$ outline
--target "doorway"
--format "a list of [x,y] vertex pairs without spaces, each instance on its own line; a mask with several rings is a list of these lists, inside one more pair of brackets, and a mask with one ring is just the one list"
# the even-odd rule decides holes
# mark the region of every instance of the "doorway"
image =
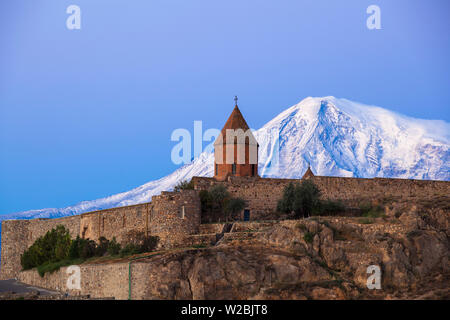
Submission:
[[250,219],[250,211],[249,209],[245,209],[244,212],[244,221],[249,221]]

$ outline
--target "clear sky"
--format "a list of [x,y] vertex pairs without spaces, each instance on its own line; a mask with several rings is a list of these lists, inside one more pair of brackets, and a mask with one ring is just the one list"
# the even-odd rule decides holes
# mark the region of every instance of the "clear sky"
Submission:
[[[281,0],[135,0],[131,1],[99,0],[2,0],[0,4],[0,214],[49,207],[61,207],[122,192],[172,172],[177,167],[171,162],[170,153],[175,143],[169,140],[175,128],[186,128],[193,132],[193,120],[202,120],[204,128],[221,128],[232,110],[234,95],[238,95],[240,107],[250,126],[257,129],[283,110],[308,96],[333,96],[380,106],[414,117],[450,121],[449,59],[450,55],[449,0],[400,0]],[[370,30],[366,27],[367,7],[373,3],[381,8],[381,30]],[[81,7],[81,30],[68,30],[66,8],[72,3]]]

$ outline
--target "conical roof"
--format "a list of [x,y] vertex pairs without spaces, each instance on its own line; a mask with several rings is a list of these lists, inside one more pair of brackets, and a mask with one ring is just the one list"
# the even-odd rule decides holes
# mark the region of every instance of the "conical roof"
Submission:
[[[244,118],[239,108],[236,104],[232,112],[221,131],[221,133],[216,140],[214,144],[219,144],[223,143],[227,141],[227,130],[235,130],[242,129],[246,133],[249,127]],[[248,141],[249,144],[258,144],[251,130],[249,136],[251,137]]]
[[232,129],[236,130],[237,129],[241,129],[245,131],[249,129],[249,128],[242,114],[237,105],[236,105],[221,131],[224,136],[225,136],[227,128],[228,129]]

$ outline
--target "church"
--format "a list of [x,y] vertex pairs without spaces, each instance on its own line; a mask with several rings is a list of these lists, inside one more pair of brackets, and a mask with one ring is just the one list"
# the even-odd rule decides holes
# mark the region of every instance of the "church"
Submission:
[[[258,171],[258,158],[259,144],[251,131],[238,106],[237,101],[237,97],[235,97],[235,105],[231,114],[222,129],[220,134],[214,143],[214,153],[215,157],[214,166],[214,178],[218,181],[225,181],[229,176],[240,177],[252,177],[259,178]],[[314,176],[309,166],[303,177],[305,178]]]
[[216,180],[223,181],[229,176],[247,177],[248,176],[254,177],[258,176],[258,150],[259,146],[255,138],[237,105],[237,97],[235,97],[235,106],[231,114],[222,129],[220,134],[214,143],[214,152],[215,156],[214,169],[214,176]]
[[[432,199],[435,194],[448,194],[450,190],[449,181],[437,181],[377,178],[351,178],[323,176],[314,175],[309,167],[301,179],[269,178],[260,177],[258,170],[258,144],[238,106],[236,97],[234,108],[214,144],[215,149],[214,170],[214,177],[192,177],[190,188],[176,191],[162,191],[160,195],[152,196],[151,201],[133,205],[99,210],[56,219],[6,220],[2,222],[1,279],[9,279],[21,275],[20,255],[39,237],[58,225],[62,225],[69,230],[71,238],[80,237],[97,241],[102,237],[115,240],[124,245],[135,239],[137,234],[158,236],[160,240],[158,244],[159,249],[164,249],[215,243],[217,234],[222,233],[229,224],[209,224],[209,217],[203,207],[200,195],[203,191],[218,185],[224,186],[232,198],[244,199],[245,206],[239,214],[233,218],[233,223],[240,221],[273,221],[286,219],[285,215],[277,211],[277,203],[282,198],[284,190],[290,183],[298,183],[305,179],[310,179],[320,191],[322,199],[342,202],[346,208],[357,208],[362,203],[380,204],[387,199],[404,201],[413,198]],[[211,228],[220,228],[212,232],[204,233]],[[224,221],[225,216],[221,216],[220,221]]]

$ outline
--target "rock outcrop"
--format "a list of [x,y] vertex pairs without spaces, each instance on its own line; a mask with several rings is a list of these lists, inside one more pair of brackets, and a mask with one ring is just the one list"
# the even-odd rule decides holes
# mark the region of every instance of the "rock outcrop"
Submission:
[[[423,208],[412,207],[393,210],[382,218],[321,217],[273,222],[271,226],[264,225],[263,230],[257,230],[257,224],[251,223],[253,237],[243,236],[246,232],[238,232],[240,237],[230,235],[214,247],[164,254],[139,263],[152,264],[152,272],[145,296],[150,299],[374,299],[423,298],[448,299],[450,284],[448,211],[442,210],[424,212]],[[381,268],[381,290],[369,290],[366,285],[369,275],[366,270],[371,264]]]
[[[193,235],[185,245],[190,248],[179,248],[136,257],[109,261],[90,262],[81,265],[82,287],[81,292],[70,292],[70,294],[89,295],[94,298],[107,297],[141,299],[450,299],[449,230],[449,205],[445,201],[438,206],[425,203],[411,204],[405,202],[385,207],[385,215],[377,218],[359,217],[314,217],[296,220],[253,222],[236,222],[228,229],[222,224],[207,224],[200,227],[200,235]],[[67,276],[64,270],[41,278],[32,270],[21,272],[19,279],[23,282],[47,288],[59,290],[65,286]],[[367,288],[368,266],[379,266],[381,273],[381,289],[371,289]],[[216,236],[219,232],[222,236],[218,243]]]

